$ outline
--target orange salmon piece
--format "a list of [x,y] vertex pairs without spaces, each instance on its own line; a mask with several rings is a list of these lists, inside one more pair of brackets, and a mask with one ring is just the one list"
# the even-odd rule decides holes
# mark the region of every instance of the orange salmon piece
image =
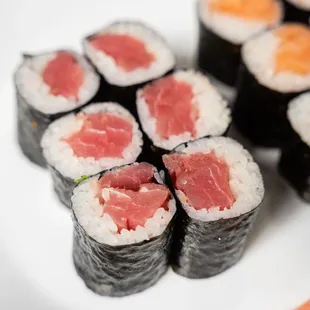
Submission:
[[297,24],[289,24],[281,27],[275,31],[276,37],[280,40],[280,44],[277,51],[275,59],[275,72],[277,73],[285,71],[292,72],[298,75],[303,76],[310,74],[310,30],[305,26]]
[[263,21],[267,23],[272,23],[277,20],[280,14],[280,9],[278,3],[274,0],[214,0],[210,2],[209,7],[213,12],[217,12],[223,14],[231,15],[248,20],[257,21]]

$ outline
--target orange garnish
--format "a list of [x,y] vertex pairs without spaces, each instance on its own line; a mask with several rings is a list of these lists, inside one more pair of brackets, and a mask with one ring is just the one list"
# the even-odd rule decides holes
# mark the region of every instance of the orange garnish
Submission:
[[280,15],[280,8],[277,1],[273,0],[211,0],[209,6],[212,11],[222,13],[222,14],[233,15],[242,18],[255,21],[264,21],[268,23],[274,23]]
[[293,72],[299,75],[304,76],[310,73],[310,31],[308,27],[302,25],[296,24],[288,24],[282,26],[275,31],[276,36],[280,39],[280,45],[278,48],[275,59],[275,72],[277,73],[285,71]]
[[310,301],[309,299],[306,303],[295,309],[298,310],[310,310]]
[[36,121],[32,121],[32,123],[31,123],[33,127],[37,127],[38,123]]

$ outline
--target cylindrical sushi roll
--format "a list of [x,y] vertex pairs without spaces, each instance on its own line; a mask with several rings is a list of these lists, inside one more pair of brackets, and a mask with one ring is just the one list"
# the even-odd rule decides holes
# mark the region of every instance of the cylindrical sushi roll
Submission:
[[74,190],[72,201],[74,228],[74,237],[73,256],[76,269],[88,288],[100,295],[113,296],[124,296],[142,291],[155,284],[168,268],[168,264],[174,217],[176,210],[175,201],[168,188],[163,183],[155,167],[147,163],[141,162],[104,172],[80,183]]
[[86,38],[83,42],[85,53],[102,77],[101,90],[101,99],[118,102],[123,105],[134,114],[136,113],[135,107],[136,91],[144,84],[153,80],[161,77],[174,69],[175,65],[175,57],[162,36],[139,21],[120,21],[114,23]]
[[282,0],[284,1],[285,11],[285,21],[291,21],[300,22],[305,24],[309,26],[310,8],[310,1],[308,0]]
[[44,156],[52,175],[55,190],[60,199],[67,207],[71,207],[71,198],[73,189],[78,182],[86,177],[96,174],[103,170],[109,169],[136,161],[141,152],[143,143],[142,138],[142,134],[136,121],[132,115],[124,108],[118,104],[114,103],[94,103],[84,108],[79,111],[65,116],[55,121],[49,125],[42,138],[41,144]]
[[269,28],[277,25],[282,21],[283,15],[283,10],[282,5],[279,0],[246,0],[242,1],[228,0],[199,0],[198,11],[200,27],[199,34],[198,59],[198,65],[200,69],[209,73],[216,79],[230,87],[235,87],[240,63],[240,52],[242,44],[248,39]]
[[287,141],[286,147],[283,147],[279,163],[279,169],[280,173],[303,199],[310,203],[310,123],[310,91],[299,96],[290,102],[289,104],[287,113],[289,121],[295,134],[295,139],[291,141]]
[[174,73],[153,82],[138,91],[137,96],[137,109],[141,125],[148,138],[145,139],[145,143],[146,153],[153,159],[155,163],[161,162],[161,155],[170,151],[180,144],[206,136],[217,136],[224,135],[228,130],[231,121],[230,110],[227,103],[221,96],[206,76],[197,71],[187,70],[179,70]]
[[45,166],[45,163],[40,145],[41,138],[44,131],[51,122],[67,112],[72,111],[90,102],[95,96],[99,90],[100,80],[99,76],[85,58],[69,50],[61,50],[37,55],[24,55],[22,64],[18,68],[15,74],[14,79],[17,97],[18,131],[18,142],[24,154],[33,162],[41,166]]
[[258,166],[253,160],[252,156],[238,143],[230,138],[224,137],[211,137],[197,140],[177,147],[171,154],[163,156],[163,160],[168,172],[172,184],[181,207],[178,214],[172,251],[172,265],[175,272],[189,278],[206,278],[219,274],[238,262],[244,251],[246,241],[264,195],[264,187],[262,177]]
[[243,64],[240,73],[238,92],[233,113],[233,121],[241,133],[255,144],[263,146],[278,147],[286,143],[292,132],[286,114],[288,103],[291,100],[302,92],[310,88],[310,28],[300,24],[287,23],[273,30],[267,32],[246,42],[242,49],[242,54]]

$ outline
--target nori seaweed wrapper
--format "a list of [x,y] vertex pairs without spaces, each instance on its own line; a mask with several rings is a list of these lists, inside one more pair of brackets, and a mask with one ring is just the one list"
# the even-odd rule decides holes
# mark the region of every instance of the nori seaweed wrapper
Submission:
[[17,128],[18,142],[22,151],[27,158],[34,163],[40,166],[45,167],[46,163],[42,153],[40,142],[43,134],[45,130],[48,126],[57,116],[53,116],[44,114],[30,106],[27,102],[21,95],[16,86],[17,106]]
[[258,212],[259,208],[256,208],[250,212],[234,218],[218,220],[218,221],[205,222],[190,218],[181,206],[178,212],[178,216],[176,222],[176,226],[171,254],[171,262],[173,270],[177,273],[188,278],[206,278],[214,276],[226,270],[238,262],[244,253],[246,242],[254,221]]
[[288,143],[288,145],[282,149],[282,150],[278,167],[279,172],[290,185],[297,193],[301,198],[310,203],[310,149],[308,145],[299,139],[299,140],[292,143]]
[[[44,132],[50,123],[59,118],[76,110],[71,110],[64,112],[53,114],[47,114],[40,111],[31,106],[27,101],[20,93],[17,86],[15,82],[16,93],[17,107],[17,130],[18,142],[20,146],[22,151],[27,158],[34,163],[42,167],[46,167],[46,163],[42,153],[42,149],[40,145],[41,139]],[[94,97],[87,102],[75,109],[78,110],[90,103],[98,95],[94,93]],[[24,60],[31,58],[36,56],[28,55],[23,55]]]
[[71,198],[73,191],[74,187],[78,184],[72,179],[64,176],[57,170],[53,167],[49,165],[48,168],[51,174],[54,188],[55,192],[59,199],[64,205],[70,209],[71,207]]
[[[164,275],[168,268],[171,242],[175,216],[172,219],[162,234],[149,240],[137,243],[126,245],[113,246],[100,243],[90,237],[84,229],[79,223],[73,211],[74,232],[73,251],[73,258],[75,267],[77,272],[84,282],[87,287],[99,295],[115,297],[121,297],[140,292],[152,286]],[[158,182],[159,175],[155,181]]]
[[308,27],[309,25],[309,23],[310,11],[304,10],[301,9],[293,5],[286,0],[283,0],[284,5],[285,9],[285,14],[284,21],[289,22],[298,22],[306,24]]
[[210,29],[199,19],[199,34],[198,51],[197,64],[199,69],[209,74],[221,82],[231,87],[235,87],[237,78],[241,55],[241,45],[237,45],[230,42],[222,38],[216,34]]
[[260,84],[254,76],[247,68],[245,64],[242,63],[239,76],[237,97],[234,103],[233,112],[233,122],[242,135],[249,139],[254,144],[267,147],[280,147],[286,144],[287,140],[292,139],[294,134],[287,118],[287,111],[288,103],[294,98],[300,94],[300,92],[292,93],[282,93],[268,88]]

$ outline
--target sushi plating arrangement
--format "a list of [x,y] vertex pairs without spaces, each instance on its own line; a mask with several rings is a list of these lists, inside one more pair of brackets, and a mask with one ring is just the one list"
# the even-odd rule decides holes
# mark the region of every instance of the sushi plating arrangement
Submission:
[[97,31],[82,40],[84,56],[70,50],[57,50],[34,55],[24,55],[13,79],[16,87],[18,142],[22,151],[30,161],[49,170],[58,199],[71,211],[74,227],[73,260],[76,271],[87,287],[98,295],[119,297],[141,292],[158,282],[171,265],[175,273],[188,278],[209,278],[223,272],[237,263],[241,258],[264,196],[264,184],[260,169],[250,153],[237,141],[229,137],[230,123],[255,146],[280,148],[279,173],[303,200],[310,202],[310,91],[310,0],[198,0],[197,5],[197,18],[199,26],[199,37],[196,68],[176,69],[176,56],[160,34],[141,22],[131,20],[117,21]]

